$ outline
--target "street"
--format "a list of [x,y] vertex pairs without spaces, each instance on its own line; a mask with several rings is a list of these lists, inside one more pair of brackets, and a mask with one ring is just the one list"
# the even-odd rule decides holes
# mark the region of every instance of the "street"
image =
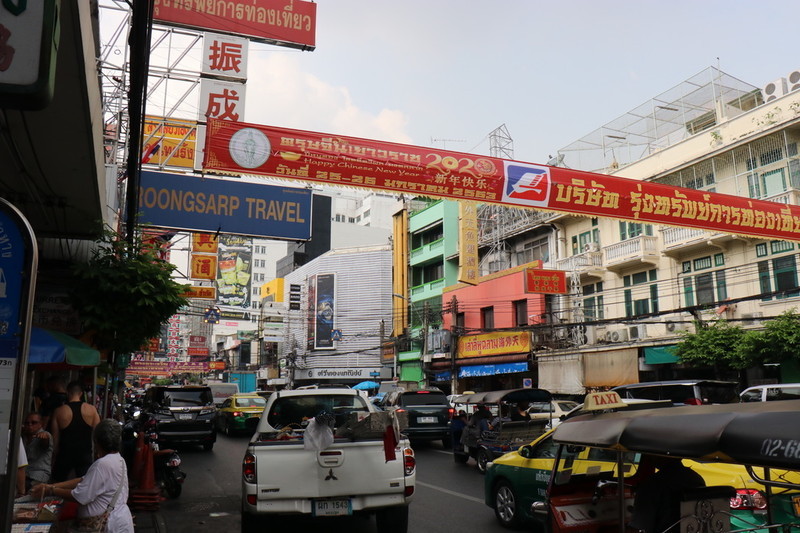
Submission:
[[[247,444],[248,436],[230,437],[220,434],[212,452],[204,452],[199,446],[180,448],[183,469],[188,475],[179,499],[162,501],[161,512],[170,533],[199,533],[238,530],[240,518],[240,462]],[[415,449],[418,463],[416,493],[410,508],[409,531],[415,533],[443,533],[467,531],[494,532],[506,531],[495,520],[493,511],[483,504],[483,479],[472,461],[466,466],[454,463],[451,453],[442,449],[440,443],[418,445]],[[362,517],[322,519],[327,532],[376,533],[374,520]],[[293,517],[276,519],[269,529],[279,530],[304,531],[320,530],[319,521]]]

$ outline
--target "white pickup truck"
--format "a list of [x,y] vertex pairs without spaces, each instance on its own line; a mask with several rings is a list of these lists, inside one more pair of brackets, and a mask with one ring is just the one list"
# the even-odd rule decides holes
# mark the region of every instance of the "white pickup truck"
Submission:
[[[406,533],[408,525],[408,507],[415,489],[416,459],[408,441],[404,436],[397,442],[390,431],[384,439],[384,422],[390,413],[379,411],[356,390],[341,388],[280,391],[271,395],[244,456],[242,483],[242,533],[265,531],[270,527],[262,519],[271,515],[308,515],[318,517],[343,516],[358,513],[372,513],[376,516],[377,530],[383,533]],[[335,418],[333,438],[318,439],[320,427]]]

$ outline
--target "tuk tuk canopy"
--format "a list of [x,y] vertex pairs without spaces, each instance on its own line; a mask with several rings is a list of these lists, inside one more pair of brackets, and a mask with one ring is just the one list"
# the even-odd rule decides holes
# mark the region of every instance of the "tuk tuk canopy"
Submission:
[[582,415],[565,421],[556,428],[553,438],[554,442],[612,449],[624,451],[675,456],[688,458],[794,470],[800,461],[800,400],[675,407],[660,409]]
[[523,402],[531,403],[538,402],[550,402],[552,399],[552,394],[548,391],[543,389],[529,388],[520,388],[516,389],[511,389],[494,391],[478,392],[471,394],[460,395],[452,400],[454,404],[475,405],[482,404],[518,403]]

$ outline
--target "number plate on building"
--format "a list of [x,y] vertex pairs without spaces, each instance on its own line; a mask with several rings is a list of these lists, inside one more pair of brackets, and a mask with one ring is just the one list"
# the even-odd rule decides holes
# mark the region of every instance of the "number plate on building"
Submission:
[[417,422],[420,423],[436,423],[437,421],[436,417],[431,417],[425,416],[427,417],[417,417]]
[[344,516],[352,514],[352,504],[350,499],[343,499],[339,500],[313,500],[313,516]]

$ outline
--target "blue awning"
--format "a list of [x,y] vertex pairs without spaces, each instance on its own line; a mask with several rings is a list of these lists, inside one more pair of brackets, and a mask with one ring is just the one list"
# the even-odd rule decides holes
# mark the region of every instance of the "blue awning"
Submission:
[[434,381],[437,382],[446,382],[451,380],[452,376],[452,372],[448,370],[448,371],[439,372],[434,374]]
[[459,369],[458,377],[473,377],[488,376],[502,374],[524,372],[528,371],[528,362],[517,362],[515,363],[491,364],[484,365],[464,366]]
[[30,346],[28,364],[53,364],[64,363],[75,366],[96,366],[100,364],[100,352],[75,338],[59,332],[33,327],[31,331]]

